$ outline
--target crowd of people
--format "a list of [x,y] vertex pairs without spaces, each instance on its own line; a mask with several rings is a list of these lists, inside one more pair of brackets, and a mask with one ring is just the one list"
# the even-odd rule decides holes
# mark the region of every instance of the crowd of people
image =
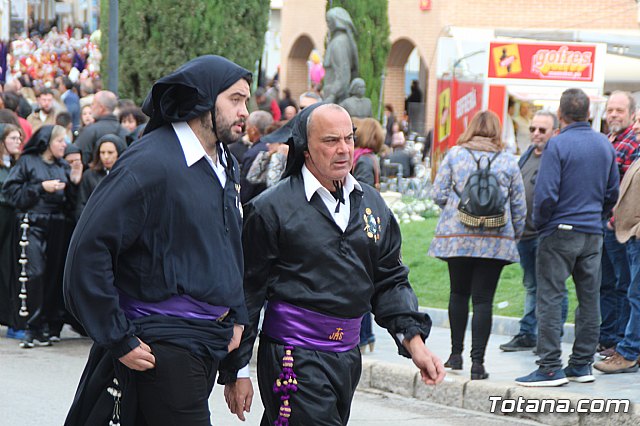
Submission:
[[[559,386],[569,381],[594,382],[591,366],[605,373],[638,372],[640,296],[638,185],[640,120],[633,97],[628,92],[612,92],[606,107],[607,137],[589,127],[589,97],[579,88],[563,92],[558,114],[539,110],[529,120],[527,106],[521,106],[519,119],[501,123],[493,112],[480,111],[444,158],[433,183],[432,197],[442,210],[428,254],[447,262],[450,284],[451,353],[444,364],[424,345],[432,323],[420,312],[400,255],[401,239],[398,223],[378,193],[389,162],[400,176],[412,176],[415,154],[408,146],[404,120],[386,104],[384,120],[350,116],[348,110],[311,90],[294,99],[286,88],[280,98],[276,83],[256,90],[248,112],[252,74],[222,57],[203,55],[159,80],[142,108],[100,87],[100,80],[87,73],[74,81],[61,67],[51,78],[30,79],[30,71],[6,83],[0,96],[0,266],[0,320],[23,349],[53,345],[66,323],[95,342],[68,419],[69,424],[99,424],[125,416],[159,424],[166,420],[209,422],[208,399],[217,374],[231,411],[243,420],[254,393],[247,369],[258,330],[261,309],[266,305],[257,374],[267,421],[278,424],[314,417],[346,425],[361,366],[360,354],[374,349],[372,317],[393,335],[399,353],[412,359],[426,384],[441,383],[445,368],[463,370],[464,339],[471,300],[471,380],[488,379],[485,356],[491,329],[494,297],[503,266],[519,262],[524,272],[525,308],[518,334],[500,348],[505,352],[536,350],[538,368],[515,381],[522,386]],[[575,344],[567,366],[562,368],[560,342],[569,307],[566,280],[572,275],[577,295]],[[178,86],[192,95],[191,103],[169,102],[165,92]],[[184,394],[158,409],[155,398],[170,391]],[[113,402],[99,397],[97,389],[112,388]],[[55,34],[47,41],[52,47],[65,37]],[[516,139],[504,138],[510,122]]]
[[[608,97],[605,114],[608,135],[593,130],[589,122],[589,98],[581,89],[568,89],[562,95],[557,115],[541,109],[530,119],[527,105],[522,103],[514,132],[512,120],[505,121],[507,130],[518,135],[515,140],[507,138],[495,114],[484,111],[475,116],[455,146],[448,151],[433,182],[432,197],[443,209],[428,253],[447,262],[450,278],[449,318],[451,327],[451,353],[444,366],[453,369],[463,369],[463,344],[471,298],[472,308],[471,379],[485,379],[489,375],[484,366],[484,355],[491,327],[493,299],[501,270],[506,264],[520,262],[525,292],[524,311],[519,330],[512,340],[499,346],[504,352],[533,351],[538,355],[537,370],[516,379],[517,384],[530,387],[559,386],[571,381],[586,383],[596,380],[591,367],[608,374],[637,372],[640,354],[638,253],[635,241],[639,234],[635,175],[639,167],[640,114],[630,92],[615,91]],[[573,277],[578,304],[575,308],[575,340],[568,364],[563,368],[560,343],[569,308],[567,285],[568,277]],[[528,130],[525,144],[522,129]],[[521,153],[518,161],[514,155],[515,151]],[[510,102],[511,114],[516,106]]]
[[131,101],[117,98],[115,94],[101,89],[101,82],[95,61],[99,61],[99,52],[89,37],[72,37],[70,32],[58,33],[54,28],[48,35],[14,40],[9,62],[12,76],[2,87],[0,95],[0,129],[2,162],[0,166],[0,197],[2,237],[0,260],[3,266],[0,276],[0,323],[9,327],[7,336],[19,339],[21,347],[47,346],[59,339],[63,324],[70,323],[79,333],[84,333],[83,327],[66,311],[62,296],[63,269],[70,237],[86,203],[98,183],[108,174],[118,158],[128,146],[140,136],[148,117]]

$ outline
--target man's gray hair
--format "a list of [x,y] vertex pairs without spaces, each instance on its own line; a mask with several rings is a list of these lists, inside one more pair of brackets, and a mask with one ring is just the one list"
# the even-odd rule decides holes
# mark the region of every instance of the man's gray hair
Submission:
[[256,128],[261,135],[265,134],[268,127],[272,124],[274,120],[272,115],[265,111],[259,110],[251,113],[247,120],[247,124],[252,126]]
[[[636,110],[636,103],[635,99],[631,93],[627,91],[615,90],[609,95],[609,99],[611,99],[612,96],[617,95],[622,95],[626,96],[629,102],[629,115],[633,115]],[[607,107],[608,105],[608,100],[607,101]]]
[[95,94],[94,100],[104,107],[109,113],[113,113],[116,108],[118,104],[118,100],[116,95],[112,92],[104,90]]
[[551,117],[553,121],[553,128],[554,130],[559,128],[559,120],[557,116],[557,115],[550,111],[546,110],[538,110],[534,115],[534,116]]

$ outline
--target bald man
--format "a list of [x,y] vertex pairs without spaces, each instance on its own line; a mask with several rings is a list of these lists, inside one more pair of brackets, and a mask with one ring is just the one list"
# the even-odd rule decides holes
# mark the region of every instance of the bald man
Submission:
[[127,131],[122,127],[114,113],[118,100],[116,95],[112,92],[104,90],[96,93],[91,104],[91,112],[96,121],[82,130],[76,139],[75,143],[82,151],[83,162],[86,168],[93,159],[96,142],[103,136],[109,134],[116,134],[120,136],[124,139],[127,135]]

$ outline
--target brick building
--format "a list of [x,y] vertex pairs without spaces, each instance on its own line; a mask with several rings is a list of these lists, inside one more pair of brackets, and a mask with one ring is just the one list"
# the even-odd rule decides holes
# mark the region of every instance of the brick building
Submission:
[[[505,32],[515,35],[535,37],[537,32],[552,41],[553,34],[562,34],[563,40],[574,30],[609,30],[620,34],[624,33],[640,40],[640,5],[634,0],[605,0],[598,2],[589,2],[582,0],[423,0],[389,0],[390,41],[392,45],[388,60],[384,91],[385,102],[393,105],[396,111],[404,110],[405,64],[415,48],[420,58],[419,82],[426,96],[426,123],[433,123],[435,106],[436,81],[435,68],[437,38],[449,36],[453,27],[463,27]],[[326,33],[325,12],[326,2],[318,0],[283,0],[281,12],[281,88],[290,88],[295,97],[307,89],[307,61],[313,48],[323,53]],[[601,40],[581,40],[611,42],[604,31]]]

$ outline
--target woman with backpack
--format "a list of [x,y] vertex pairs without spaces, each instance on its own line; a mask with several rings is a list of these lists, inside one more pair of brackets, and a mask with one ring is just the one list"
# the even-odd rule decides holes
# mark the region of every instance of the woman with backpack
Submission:
[[443,159],[434,182],[431,195],[434,201],[443,209],[428,254],[447,262],[450,279],[450,296],[448,309],[452,344],[451,354],[444,366],[456,370],[461,370],[463,345],[468,316],[470,297],[473,308],[471,357],[472,361],[471,380],[485,379],[489,376],[484,367],[484,356],[492,325],[492,305],[500,274],[505,265],[519,261],[516,243],[525,228],[526,207],[524,187],[519,167],[514,156],[504,151],[499,119],[493,112],[484,111],[476,114],[465,131]]
[[[380,188],[380,170],[379,159],[377,155],[384,143],[384,132],[382,127],[379,122],[371,118],[354,119],[355,133],[355,145],[352,175],[358,181],[372,186],[379,190]],[[363,317],[361,324],[359,345],[362,352],[366,351],[367,345],[371,353],[374,349],[375,341],[375,337],[372,330],[372,317],[371,313],[367,313]]]

